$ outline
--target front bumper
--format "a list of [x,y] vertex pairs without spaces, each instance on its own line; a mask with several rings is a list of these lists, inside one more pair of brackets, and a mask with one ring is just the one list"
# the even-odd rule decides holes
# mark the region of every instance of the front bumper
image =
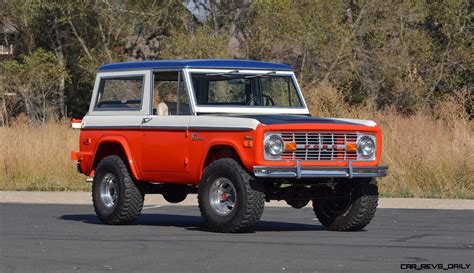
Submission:
[[330,167],[310,166],[312,167],[301,166],[299,161],[297,161],[296,166],[254,166],[254,173],[256,177],[265,178],[333,178],[346,178],[369,177],[382,177],[387,176],[388,166],[374,166],[376,167],[361,166],[353,167],[350,161],[347,166],[339,167]]

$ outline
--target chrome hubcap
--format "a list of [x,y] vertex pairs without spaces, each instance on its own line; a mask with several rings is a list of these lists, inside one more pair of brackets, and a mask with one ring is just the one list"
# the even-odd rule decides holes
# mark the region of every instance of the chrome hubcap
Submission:
[[210,189],[209,199],[211,207],[217,214],[224,215],[228,215],[233,209],[235,205],[236,199],[237,198],[236,191],[232,183],[229,179],[225,178],[217,178],[213,183]]
[[109,173],[104,176],[104,177],[101,183],[100,188],[100,193],[101,199],[105,206],[109,207],[113,207],[115,204],[118,198],[119,193],[118,184],[115,177],[111,174]]

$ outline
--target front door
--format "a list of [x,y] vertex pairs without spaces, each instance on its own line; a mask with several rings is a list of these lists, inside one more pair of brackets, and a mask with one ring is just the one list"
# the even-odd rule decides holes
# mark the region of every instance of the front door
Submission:
[[144,172],[188,172],[187,164],[188,148],[186,132],[189,122],[190,116],[150,116],[143,119],[142,124],[143,135],[142,145],[143,149],[142,160],[142,164]]
[[179,71],[173,71],[171,72],[160,72],[154,73],[153,101],[153,115],[143,117],[141,128],[143,132],[142,147],[142,166],[144,173],[145,179],[151,181],[171,181],[176,179],[176,176],[182,176],[188,172],[188,140],[187,131],[190,118],[191,118],[187,96],[182,78]]

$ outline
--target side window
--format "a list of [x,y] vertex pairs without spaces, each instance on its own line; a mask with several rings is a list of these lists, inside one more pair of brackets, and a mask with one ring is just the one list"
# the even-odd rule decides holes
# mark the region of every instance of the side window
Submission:
[[133,77],[123,77],[105,78],[101,79],[98,95],[96,102],[95,108],[101,110],[140,110],[142,105],[143,85],[144,80],[143,76],[135,76]]
[[153,97],[153,115],[190,115],[191,113],[189,102],[181,72],[159,72],[155,74]]

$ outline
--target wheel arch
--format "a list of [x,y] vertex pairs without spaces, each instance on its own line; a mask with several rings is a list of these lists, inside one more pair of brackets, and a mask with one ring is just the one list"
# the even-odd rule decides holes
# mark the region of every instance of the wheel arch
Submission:
[[106,136],[102,137],[97,145],[96,151],[93,158],[92,170],[95,170],[99,162],[105,157],[111,155],[117,155],[122,158],[124,162],[129,167],[134,179],[139,180],[141,179],[141,177],[132,153],[127,141],[124,137],[116,136]]
[[205,154],[200,167],[199,172],[199,180],[203,173],[205,168],[212,162],[218,159],[223,158],[231,158],[235,160],[240,164],[241,164],[243,168],[248,169],[243,159],[242,154],[239,150],[233,143],[229,142],[215,142],[210,145]]

